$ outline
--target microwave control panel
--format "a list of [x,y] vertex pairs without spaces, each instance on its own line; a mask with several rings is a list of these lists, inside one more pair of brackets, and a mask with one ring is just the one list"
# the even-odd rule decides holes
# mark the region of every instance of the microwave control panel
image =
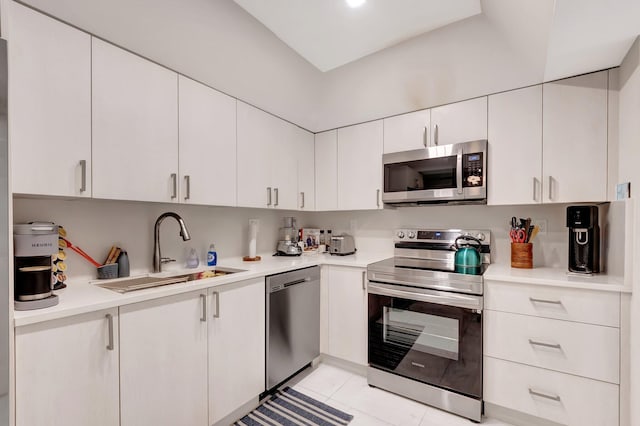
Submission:
[[484,152],[476,152],[478,153],[463,154],[463,187],[482,187],[484,184]]

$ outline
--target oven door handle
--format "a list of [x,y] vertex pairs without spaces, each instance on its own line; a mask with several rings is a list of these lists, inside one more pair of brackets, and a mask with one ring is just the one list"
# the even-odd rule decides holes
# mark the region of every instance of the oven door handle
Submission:
[[411,288],[409,291],[407,287],[401,289],[396,286],[377,283],[369,282],[368,289],[368,293],[384,296],[395,297],[423,302],[452,306],[480,311],[483,309],[483,301],[482,296],[462,295],[424,289]]

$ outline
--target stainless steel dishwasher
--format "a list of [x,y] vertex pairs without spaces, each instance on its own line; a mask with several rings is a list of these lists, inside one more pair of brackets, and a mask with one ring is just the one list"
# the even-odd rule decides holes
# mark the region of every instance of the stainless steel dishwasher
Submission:
[[319,346],[320,334],[320,268],[315,266],[266,277],[266,389],[271,390],[307,365],[320,354]]

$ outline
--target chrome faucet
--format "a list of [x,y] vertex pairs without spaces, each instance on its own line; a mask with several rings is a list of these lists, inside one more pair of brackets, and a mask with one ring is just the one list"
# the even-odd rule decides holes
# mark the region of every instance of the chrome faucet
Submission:
[[165,258],[161,257],[160,244],[160,225],[166,217],[172,217],[180,224],[180,235],[184,241],[190,240],[190,235],[182,218],[177,214],[173,212],[166,212],[159,216],[155,223],[154,230],[154,244],[153,267],[153,272],[161,272],[163,263],[175,261],[175,259]]

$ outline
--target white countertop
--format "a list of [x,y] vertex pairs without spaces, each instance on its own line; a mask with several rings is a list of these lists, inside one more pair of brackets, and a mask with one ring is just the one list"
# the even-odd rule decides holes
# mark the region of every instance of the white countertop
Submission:
[[[224,276],[134,291],[123,294],[94,285],[98,281],[72,280],[67,283],[67,288],[54,292],[59,298],[59,304],[49,308],[27,311],[14,311],[14,325],[17,327],[94,311],[103,309],[107,309],[157,298],[229,284],[257,277],[280,273],[295,269],[319,265],[331,265],[364,268],[369,264],[389,257],[388,253],[367,253],[359,252],[354,255],[344,256],[332,256],[328,254],[305,255],[297,257],[275,257],[270,254],[262,255],[262,260],[257,262],[244,262],[240,257],[224,259],[219,266],[246,270],[244,271]],[[508,265],[491,264],[484,275],[485,280],[578,288],[618,292],[631,292],[630,287],[625,286],[621,277],[611,277],[604,275],[596,275],[592,277],[581,277],[569,276],[564,269],[540,267],[531,269],[520,269],[512,268]],[[209,268],[203,268],[167,272],[158,276],[202,271]]]
[[604,274],[595,274],[592,276],[580,276],[568,274],[567,270],[563,268],[537,267],[530,269],[511,268],[510,265],[496,264],[492,264],[488,268],[484,275],[484,281],[494,281],[553,286],[625,293],[631,293],[631,287],[625,285],[623,277],[611,276]]
[[[134,291],[123,294],[94,285],[97,280],[87,281],[68,281],[67,288],[54,292],[59,298],[59,304],[48,308],[26,311],[14,311],[14,323],[16,327],[80,314],[173,295],[232,283],[262,276],[280,273],[295,269],[319,265],[333,265],[364,268],[369,264],[387,258],[388,254],[358,252],[354,255],[342,256],[333,256],[326,254],[303,255],[298,257],[282,257],[264,254],[261,261],[253,262],[244,262],[240,257],[225,259],[221,261],[219,266],[246,270],[224,276]],[[167,272],[159,276],[202,271],[211,268],[201,267],[201,268]]]

